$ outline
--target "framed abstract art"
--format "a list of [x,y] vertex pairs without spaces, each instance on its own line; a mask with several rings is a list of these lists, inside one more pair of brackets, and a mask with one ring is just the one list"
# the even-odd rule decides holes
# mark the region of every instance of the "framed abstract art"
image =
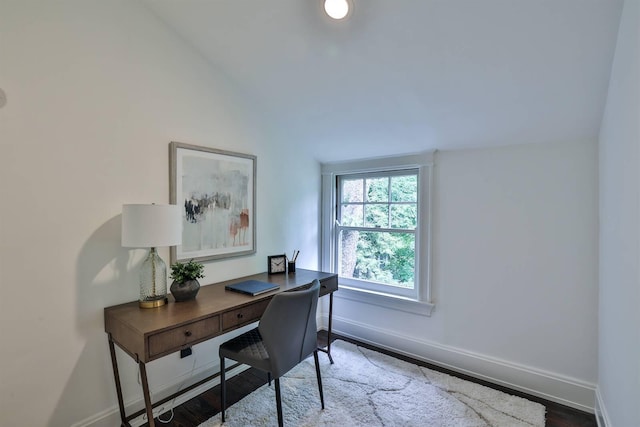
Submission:
[[182,206],[182,244],[171,248],[171,263],[192,259],[200,261],[212,260],[252,254],[256,252],[256,156],[175,142],[169,144],[170,152],[170,203]]

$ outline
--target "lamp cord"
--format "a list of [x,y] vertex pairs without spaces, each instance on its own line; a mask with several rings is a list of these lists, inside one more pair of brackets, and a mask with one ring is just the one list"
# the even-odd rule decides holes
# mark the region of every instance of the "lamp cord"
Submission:
[[[169,410],[170,414],[169,419],[165,420],[159,418],[164,410],[164,405],[159,408],[160,415],[159,413],[156,418],[160,423],[167,424],[173,420],[174,416],[174,405],[179,393],[182,389],[186,382],[190,380],[193,376],[195,369],[197,358],[195,357],[188,377],[183,380],[180,384],[176,392],[176,396],[172,399]],[[139,385],[141,384],[141,374],[139,364],[138,367],[138,376],[137,380]],[[153,401],[153,393],[149,390],[150,399]],[[143,420],[147,421],[147,417],[146,412],[143,416]]]

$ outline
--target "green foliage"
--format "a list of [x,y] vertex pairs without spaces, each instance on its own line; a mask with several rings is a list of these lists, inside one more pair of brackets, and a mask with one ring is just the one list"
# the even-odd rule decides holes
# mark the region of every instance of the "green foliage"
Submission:
[[171,271],[170,278],[178,283],[183,283],[189,280],[192,280],[204,277],[204,265],[193,260],[186,263],[177,262],[171,265]]
[[417,175],[411,175],[409,176],[399,176],[391,178],[391,202],[417,202]]
[[414,280],[415,241],[413,234],[399,233],[356,232],[358,233],[355,265],[351,277],[405,287],[412,287]]

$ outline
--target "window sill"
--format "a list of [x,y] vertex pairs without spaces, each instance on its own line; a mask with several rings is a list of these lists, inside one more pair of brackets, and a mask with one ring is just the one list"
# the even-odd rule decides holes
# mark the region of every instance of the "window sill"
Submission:
[[431,303],[394,295],[387,294],[356,288],[340,284],[339,288],[339,292],[335,293],[335,297],[348,300],[379,306],[390,309],[402,311],[427,317],[430,317],[435,305]]

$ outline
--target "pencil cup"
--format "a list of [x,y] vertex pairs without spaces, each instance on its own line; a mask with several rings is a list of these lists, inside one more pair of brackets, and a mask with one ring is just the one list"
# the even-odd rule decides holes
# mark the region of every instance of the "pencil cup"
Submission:
[[289,261],[288,264],[288,273],[295,273],[296,269],[296,265],[295,262],[291,261]]

